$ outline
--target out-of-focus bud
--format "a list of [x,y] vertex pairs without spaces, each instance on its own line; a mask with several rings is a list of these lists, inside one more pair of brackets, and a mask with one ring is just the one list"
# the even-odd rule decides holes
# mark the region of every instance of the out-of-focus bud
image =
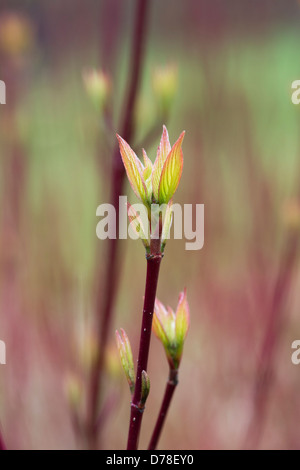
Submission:
[[72,373],[68,373],[65,377],[63,387],[64,385],[64,392],[68,402],[70,406],[73,410],[78,410],[79,407],[82,401],[83,393],[83,386],[81,381],[78,376]]
[[141,396],[140,407],[144,407],[150,391],[150,379],[146,371],[143,370],[142,373],[142,389]]
[[19,13],[10,12],[3,14],[0,18],[0,51],[4,54],[11,57],[17,57],[28,51],[32,46],[34,42],[34,29],[32,24],[27,17]]
[[282,216],[284,224],[286,225],[288,229],[297,231],[300,230],[300,200],[298,199],[290,199],[284,203],[282,210]]
[[136,124],[137,122],[137,127],[145,129],[153,127],[153,123],[157,120],[157,105],[153,97],[151,89],[149,93],[141,93],[138,97],[135,104],[134,111],[134,120]]
[[152,85],[155,96],[159,107],[163,115],[168,113],[175,97],[177,91],[178,85],[178,69],[176,64],[165,64],[167,65],[156,67],[154,70],[152,76]]
[[86,91],[91,101],[95,107],[97,111],[102,111],[107,105],[111,96],[112,89],[112,85],[111,81],[110,76],[101,70],[91,69],[83,71],[83,79]]
[[158,339],[162,342],[165,350],[170,367],[173,370],[177,370],[181,360],[184,342],[189,328],[189,306],[187,300],[186,290],[185,290],[179,294],[179,300],[176,313],[169,307],[166,308],[158,299],[156,299],[153,320],[153,330]]
[[121,334],[116,330],[116,339],[120,357],[122,366],[126,376],[129,386],[131,394],[133,394],[135,385],[135,375],[133,357],[131,347],[128,336],[124,330],[120,329]]

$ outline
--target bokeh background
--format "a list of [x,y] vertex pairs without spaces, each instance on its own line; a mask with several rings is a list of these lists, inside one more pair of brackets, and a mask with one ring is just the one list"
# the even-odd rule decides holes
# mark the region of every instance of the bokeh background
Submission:
[[[300,169],[299,108],[291,103],[291,83],[300,77],[299,34],[300,4],[295,0],[164,0],[150,1],[141,85],[135,109],[135,138],[131,143],[140,157],[143,137],[163,119],[153,80],[158,67],[177,70],[177,88],[165,118],[172,143],[185,128],[183,176],[174,202],[205,204],[205,245],[201,251],[185,251],[185,240],[169,240],[162,265],[158,291],[159,300],[176,308],[179,292],[186,286],[192,319],[180,371],[180,380],[159,446],[166,449],[238,449],[243,448],[296,449],[300,447],[299,425],[300,415],[300,366],[291,364],[292,342],[300,337],[299,310],[300,269],[297,257],[300,225]],[[71,449],[84,446],[76,423],[85,417],[87,380],[97,342],[95,331],[95,293],[105,276],[103,261],[109,242],[96,239],[96,206],[109,200],[112,157],[130,71],[131,43],[136,2],[132,0],[50,0],[2,0],[0,8],[0,79],[7,83],[7,105],[0,105],[0,339],[6,342],[7,365],[0,365],[0,423],[7,447],[18,449]],[[137,356],[146,264],[141,242],[121,239],[118,289],[108,341],[101,418],[104,424],[99,446],[105,449],[121,449],[126,446],[130,396],[115,348],[114,330],[123,326],[131,339],[134,355]],[[169,368],[160,343],[153,336],[150,354],[149,372],[152,387],[143,422],[140,446],[146,448],[157,415]],[[95,108],[88,95],[81,73],[92,67],[102,69],[110,77],[111,91],[108,113]],[[148,155],[154,160],[160,134],[156,132],[147,146]],[[136,201],[128,184],[125,190],[131,201]]]

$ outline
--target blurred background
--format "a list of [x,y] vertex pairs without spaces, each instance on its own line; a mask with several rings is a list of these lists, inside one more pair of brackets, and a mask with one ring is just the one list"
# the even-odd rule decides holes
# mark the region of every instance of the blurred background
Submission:
[[[154,161],[163,121],[167,125],[172,144],[185,128],[183,177],[173,202],[205,204],[205,245],[201,251],[185,251],[185,240],[169,240],[162,264],[158,289],[159,300],[176,308],[179,292],[186,286],[191,314],[191,328],[187,338],[176,392],[159,445],[163,449],[236,449],[245,448],[300,449],[299,423],[300,417],[300,366],[291,364],[292,342],[300,337],[299,308],[300,269],[297,256],[300,230],[300,108],[291,103],[291,83],[300,78],[299,32],[300,4],[295,0],[164,0],[149,1],[140,85],[134,107],[135,134],[130,143],[140,157],[144,141],[149,156]],[[0,79],[6,82],[6,105],[0,105],[0,339],[6,343],[7,365],[0,365],[0,426],[8,449],[71,449],[83,447],[81,423],[85,420],[89,373],[97,347],[95,292],[104,296],[105,260],[109,243],[96,238],[96,206],[110,201],[110,179],[116,132],[121,133],[120,127],[132,55],[132,38],[136,1],[66,0],[2,0],[0,8]],[[130,396],[117,353],[113,331],[123,326],[132,341],[133,353],[137,356],[146,267],[143,246],[139,241],[123,240],[119,241],[118,286],[107,339],[104,379],[102,383],[101,448],[120,449],[126,447]],[[149,368],[151,387],[140,438],[141,449],[147,446],[160,405],[169,368],[161,345],[154,336],[151,345]],[[90,69],[102,70],[100,91],[94,96]],[[127,182],[123,190],[132,202],[137,202]]]

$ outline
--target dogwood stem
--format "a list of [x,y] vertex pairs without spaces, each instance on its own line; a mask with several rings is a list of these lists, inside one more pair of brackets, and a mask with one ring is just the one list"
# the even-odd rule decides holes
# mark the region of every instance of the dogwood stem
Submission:
[[135,389],[131,405],[131,410],[128,439],[127,450],[137,450],[138,443],[142,419],[144,408],[141,404],[142,384],[142,371],[147,371],[148,358],[149,354],[153,315],[160,265],[162,257],[161,253],[149,255],[147,259],[147,270],[145,292],[143,312],[138,359]]
[[155,450],[162,431],[170,404],[176,387],[178,383],[178,370],[170,369],[168,382],[167,383],[164,396],[162,403],[156,423],[149,445],[147,450]]
[[[99,346],[95,363],[91,372],[88,405],[88,424],[87,422],[89,446],[91,448],[96,448],[99,428],[98,416],[101,397],[105,352],[112,320],[112,312],[117,289],[117,282],[120,258],[118,254],[119,241],[113,238],[110,242],[105,263],[105,269],[106,274],[103,283],[101,282],[98,288],[96,304],[98,335],[98,342]],[[121,125],[122,134],[126,140],[131,141],[134,133],[134,112],[135,104],[140,82],[144,53],[143,55],[146,32],[147,15],[149,0],[136,0],[136,10],[135,23],[133,34],[131,61],[128,94],[125,96],[123,121]],[[111,192],[111,202],[118,211],[119,194],[121,196],[124,183],[125,173],[120,157],[118,148],[116,148],[113,155],[112,183]],[[102,277],[102,263],[99,263],[101,271],[98,278]]]

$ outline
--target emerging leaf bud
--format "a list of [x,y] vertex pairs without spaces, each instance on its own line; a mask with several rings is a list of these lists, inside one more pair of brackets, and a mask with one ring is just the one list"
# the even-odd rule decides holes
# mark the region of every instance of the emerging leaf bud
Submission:
[[158,299],[156,299],[153,320],[153,330],[158,339],[162,342],[165,350],[170,367],[173,370],[177,370],[181,360],[184,342],[189,328],[189,306],[187,301],[186,290],[185,290],[179,294],[179,300],[176,313],[169,307],[166,308]]
[[122,329],[120,329],[121,334],[116,330],[116,339],[120,357],[122,366],[124,371],[130,388],[131,394],[133,394],[135,385],[135,375],[133,357],[131,347],[128,336],[125,331]]
[[142,373],[142,389],[141,396],[140,407],[142,407],[143,408],[145,404],[149,394],[150,390],[150,379],[146,371],[143,370]]
[[144,165],[125,140],[117,134],[121,155],[128,179],[137,197],[149,208],[152,202],[161,204],[169,202],[173,196],[178,186],[182,174],[183,162],[182,144],[185,133],[183,131],[171,149],[168,132],[165,126],[163,126],[163,131],[155,162],[153,164],[143,149]]

